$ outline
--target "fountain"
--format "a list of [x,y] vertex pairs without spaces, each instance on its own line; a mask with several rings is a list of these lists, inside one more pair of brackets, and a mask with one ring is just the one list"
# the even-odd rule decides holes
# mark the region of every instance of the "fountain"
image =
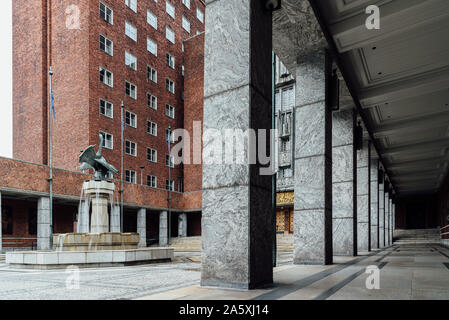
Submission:
[[114,199],[115,187],[114,183],[105,179],[119,171],[108,163],[102,155],[103,137],[100,133],[100,146],[98,152],[94,151],[95,146],[90,146],[83,151],[79,157],[80,166],[81,170],[94,169],[94,176],[92,180],[84,182],[81,189],[78,217],[77,233],[53,234],[53,251],[9,252],[6,256],[6,263],[19,267],[48,268],[58,268],[70,265],[75,265],[85,267],[90,267],[144,263],[159,261],[170,261],[173,257],[173,249],[156,247],[146,248],[137,248],[140,237],[138,233],[120,233],[120,215],[117,203]]

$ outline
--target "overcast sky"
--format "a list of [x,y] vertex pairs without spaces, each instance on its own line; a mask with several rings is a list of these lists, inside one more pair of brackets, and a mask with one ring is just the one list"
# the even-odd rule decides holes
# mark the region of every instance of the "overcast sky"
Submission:
[[5,157],[12,157],[12,8],[11,6],[12,0],[2,0],[2,10],[0,10],[0,30],[2,30],[0,34],[0,42],[2,45],[0,64],[0,95],[2,99],[0,106],[0,156]]

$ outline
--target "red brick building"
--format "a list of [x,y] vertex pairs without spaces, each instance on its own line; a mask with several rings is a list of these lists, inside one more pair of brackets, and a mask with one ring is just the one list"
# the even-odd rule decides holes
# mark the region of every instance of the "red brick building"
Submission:
[[[56,116],[53,126],[53,166],[79,176],[80,181],[87,179],[79,170],[78,154],[89,145],[99,145],[99,132],[105,136],[103,155],[118,170],[121,166],[121,105],[123,101],[124,139],[123,156],[124,180],[135,187],[125,187],[124,196],[129,208],[142,206],[152,210],[167,209],[167,193],[169,173],[168,148],[166,138],[168,128],[185,128],[192,133],[194,121],[202,121],[204,37],[204,21],[205,5],[202,0],[97,0],[42,0],[34,1],[16,0],[13,4],[13,157],[30,166],[37,165],[40,171],[49,167],[49,122],[51,114],[49,91],[49,67],[54,71],[53,86]],[[174,193],[172,205],[174,212],[191,212],[194,225],[190,224],[191,234],[200,234],[201,186],[201,165],[174,165],[171,171],[171,186]],[[2,210],[3,232],[9,219],[15,223],[11,237],[32,239],[35,234],[32,209],[36,204],[25,205],[13,196],[9,200],[3,183],[0,188],[3,197]],[[63,218],[55,219],[55,232],[70,232],[76,217],[76,198],[72,199],[71,208]],[[48,184],[43,177],[35,177],[30,173],[21,190],[34,191],[34,179],[44,179],[41,192],[48,192]],[[77,184],[70,193],[71,197],[79,196],[81,184]],[[127,194],[126,189],[141,194],[142,198]],[[176,215],[172,215],[174,232],[176,236]],[[66,180],[58,182],[55,176],[54,185],[70,183]],[[135,222],[124,222],[133,230]],[[113,178],[120,179],[120,173]]]

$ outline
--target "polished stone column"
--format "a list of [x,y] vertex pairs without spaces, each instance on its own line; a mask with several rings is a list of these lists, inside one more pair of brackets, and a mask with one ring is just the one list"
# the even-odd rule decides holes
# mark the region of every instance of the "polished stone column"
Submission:
[[393,208],[391,196],[390,197],[389,202],[390,206],[389,215],[389,244],[392,245],[393,243],[392,239],[393,239],[392,235],[393,231],[393,223],[392,219],[393,215]]
[[161,246],[163,247],[168,245],[168,212],[166,211],[161,211],[159,217],[159,246]]
[[394,243],[394,239],[393,235],[394,237],[395,223],[395,210],[396,206],[394,202],[392,200],[392,232],[391,230],[392,234],[392,244]]
[[356,189],[357,185],[356,180],[356,150],[354,144],[354,133],[356,117],[353,109],[333,113],[332,134],[332,171],[333,175],[332,181],[333,195],[332,193],[333,205],[333,252],[337,255],[347,255],[352,256],[357,255],[357,193]]
[[378,163],[379,163],[378,159],[371,159],[371,166],[370,170],[371,174],[371,188],[370,192],[371,196],[370,195],[371,201],[371,221],[370,219],[371,226],[370,231],[371,229],[371,249],[379,249],[379,200],[378,202],[379,196],[378,169]]
[[370,143],[365,140],[362,150],[357,150],[357,240],[358,252],[368,252],[371,250],[370,227],[370,185],[371,187],[370,178]]
[[42,197],[38,199],[37,222],[37,250],[50,250],[50,235],[50,202],[48,197]]
[[2,195],[0,191],[0,254],[2,251]]
[[390,244],[390,197],[388,192],[386,192],[385,195],[385,228],[384,226],[385,232],[385,245],[387,248]]
[[180,213],[178,217],[178,237],[187,237],[187,214],[185,213]]
[[384,216],[385,203],[384,186],[384,178],[382,173],[380,178],[381,178],[379,186],[379,247],[384,249],[385,245],[385,226],[384,221],[385,223]]
[[[271,65],[272,43],[272,12],[264,9],[264,2],[256,0],[217,0],[206,1],[205,48],[204,109],[202,223],[202,264],[201,285],[205,286],[250,289],[271,284],[273,280],[272,248],[273,244],[272,173],[261,174],[260,158],[255,159],[259,149],[264,155],[269,154],[264,148],[269,147],[271,123],[272,89]],[[261,133],[268,133],[268,139],[262,140]],[[232,131],[235,135],[229,136]]]
[[110,223],[110,232],[119,232],[121,231],[120,224],[120,206],[118,205],[114,205],[112,208]]
[[140,236],[139,242],[138,245],[139,248],[144,248],[147,246],[146,239],[146,209],[141,207],[138,211],[137,216],[137,232]]
[[295,146],[294,227],[294,250],[293,259],[295,264],[332,264],[333,260],[332,247],[332,113],[326,105],[325,75],[331,64],[329,57],[324,51],[312,54],[299,60],[296,71]]

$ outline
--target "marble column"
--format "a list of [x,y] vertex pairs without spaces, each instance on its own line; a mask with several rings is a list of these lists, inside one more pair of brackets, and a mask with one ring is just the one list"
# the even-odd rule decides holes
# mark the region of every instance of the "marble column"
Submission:
[[[202,262],[201,285],[204,286],[251,289],[271,284],[273,280],[272,245],[273,247],[272,173],[261,173],[260,157],[256,157],[260,148],[262,155],[271,155],[266,151],[270,141],[272,94],[271,60],[272,48],[272,12],[264,9],[264,2],[256,0],[208,0],[206,7],[205,40],[203,170],[202,219]],[[268,138],[264,142],[261,132],[268,133]]]
[[147,247],[146,236],[146,209],[141,207],[138,211],[137,216],[137,232],[140,236],[140,239],[138,245],[139,248],[143,248]]
[[389,244],[392,245],[392,232],[393,228],[392,219],[393,214],[392,210],[393,210],[391,195],[390,194],[389,205],[390,208],[389,213]]
[[332,174],[332,186],[333,192],[332,196],[333,202],[333,251],[335,255],[346,255],[353,256],[357,255],[357,202],[356,151],[354,144],[354,133],[356,117],[354,110],[351,109],[333,113],[332,134]]
[[295,264],[332,264],[333,260],[332,245],[332,115],[331,110],[326,104],[326,73],[332,66],[329,55],[324,51],[312,54],[299,60],[296,71],[295,146],[295,174],[294,197],[294,248],[293,259]]
[[385,235],[384,233],[385,239],[385,245],[387,248],[390,244],[390,197],[388,192],[386,192],[385,195],[385,209],[384,213],[385,217],[385,225],[384,230],[385,228]]
[[394,242],[394,238],[395,222],[395,210],[396,206],[395,205],[395,201],[392,201],[392,245]]
[[38,199],[37,218],[37,250],[51,250],[50,245],[50,199],[47,197],[42,197]]
[[357,151],[357,240],[358,252],[367,252],[371,251],[370,226],[370,151],[370,144],[368,141],[364,141],[363,149]]
[[159,246],[163,247],[168,245],[168,212],[166,211],[161,211],[159,217]]
[[187,237],[187,214],[185,213],[180,213],[178,217],[178,237]]
[[120,225],[120,206],[118,205],[114,205],[112,208],[110,224],[110,232],[118,232],[118,234],[121,230]]
[[3,249],[2,248],[2,195],[0,191],[0,253],[1,253]]
[[384,248],[385,246],[385,240],[384,233],[385,235],[384,224],[384,211],[385,207],[384,182],[384,174],[383,171],[380,175],[381,180],[379,180],[379,248]]
[[379,196],[379,192],[378,173],[379,167],[378,169],[379,159],[371,159],[371,166],[370,170],[371,174],[371,188],[370,192],[371,196],[371,228],[370,227],[371,233],[371,249],[379,249],[379,200],[378,202]]

